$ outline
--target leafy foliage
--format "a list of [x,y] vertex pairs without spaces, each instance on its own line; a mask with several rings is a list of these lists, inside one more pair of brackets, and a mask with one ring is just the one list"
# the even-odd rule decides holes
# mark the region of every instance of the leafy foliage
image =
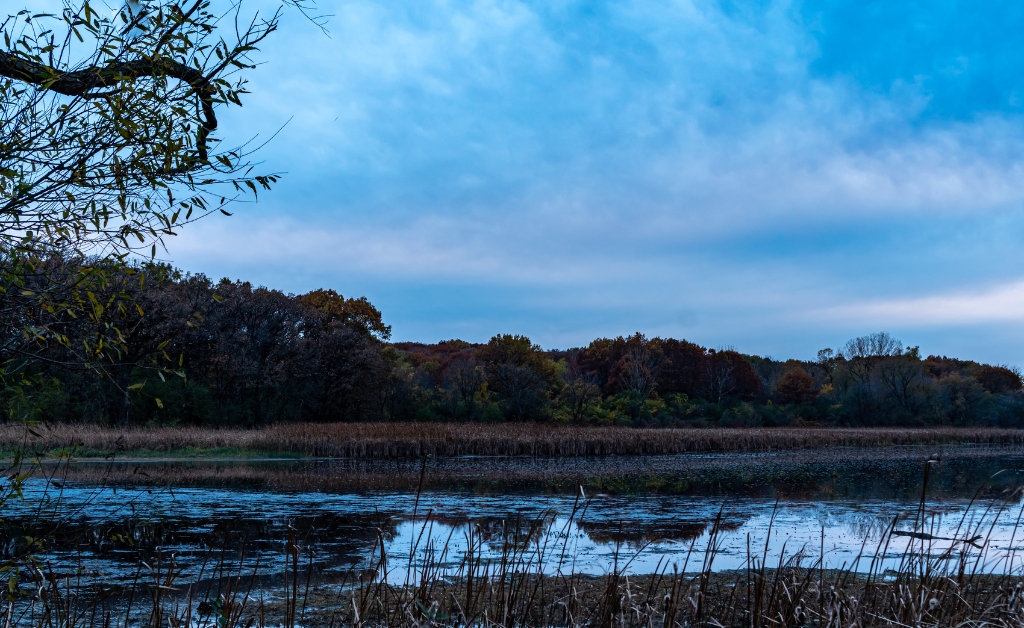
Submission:
[[[132,297],[144,292],[143,277],[129,260],[141,252],[153,258],[166,239],[185,225],[267,189],[277,180],[276,175],[256,173],[250,160],[252,146],[226,147],[218,136],[218,110],[239,105],[246,92],[245,72],[255,67],[252,58],[262,41],[278,28],[278,15],[246,18],[239,3],[225,4],[219,13],[207,0],[164,0],[143,4],[130,3],[113,15],[86,2],[78,6],[67,4],[60,15],[38,14],[24,10],[0,23],[4,43],[0,55],[0,324],[4,331],[0,347],[3,380],[9,385],[23,385],[39,360],[58,360],[66,368],[106,372],[111,384],[123,383],[112,364],[134,363],[136,347],[153,344],[133,337],[140,328],[149,333],[161,329],[162,322],[137,326],[145,308]],[[89,335],[78,334],[81,319],[88,319]]]
[[[47,344],[23,370],[26,382],[3,396],[7,417],[120,425],[256,426],[282,422],[394,421],[571,423],[581,425],[751,427],[797,425],[1021,425],[1024,409],[1019,375],[1010,369],[936,356],[922,358],[915,348],[851,357],[825,349],[815,361],[779,360],[707,348],[682,340],[632,336],[597,339],[584,348],[548,352],[523,335],[498,334],[482,345],[453,339],[435,344],[387,343],[389,330],[380,311],[364,298],[349,298],[328,289],[295,296],[240,281],[215,281],[154,263],[108,270],[106,289],[92,293],[104,315],[54,319],[46,324],[61,331],[68,342]],[[120,350],[112,352],[103,370],[72,367],[75,347],[110,330],[116,329],[121,338]],[[66,261],[61,272],[72,278],[80,271]]]

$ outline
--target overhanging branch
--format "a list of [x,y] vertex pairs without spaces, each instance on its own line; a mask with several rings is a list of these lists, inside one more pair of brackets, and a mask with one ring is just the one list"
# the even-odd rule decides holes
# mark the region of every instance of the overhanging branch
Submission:
[[202,117],[197,137],[197,147],[201,161],[206,162],[208,158],[206,140],[209,133],[218,127],[213,104],[216,91],[208,77],[198,70],[172,59],[162,58],[150,60],[142,59],[113,64],[102,67],[91,67],[73,71],[63,72],[48,65],[27,59],[8,51],[0,51],[0,76],[39,86],[44,89],[68,96],[81,97],[98,96],[96,92],[110,87],[123,80],[144,77],[167,77],[177,79],[191,86],[201,103]]

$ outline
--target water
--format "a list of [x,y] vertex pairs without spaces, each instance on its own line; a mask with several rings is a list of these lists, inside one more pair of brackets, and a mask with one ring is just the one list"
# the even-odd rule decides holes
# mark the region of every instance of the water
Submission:
[[[643,575],[667,568],[695,572],[703,567],[715,522],[719,523],[713,570],[744,569],[752,556],[773,566],[784,560],[866,571],[876,555],[875,571],[898,568],[908,544],[925,545],[932,556],[957,559],[964,550],[987,572],[1021,567],[1024,542],[1017,526],[1022,506],[1013,490],[1023,478],[1024,459],[1016,451],[960,449],[943,452],[943,461],[931,467],[924,528],[916,528],[925,460],[932,454],[910,448],[893,450],[580,460],[468,459],[421,463],[311,461],[85,464],[73,466],[62,485],[35,478],[28,482],[25,501],[13,500],[4,514],[5,554],[17,550],[27,533],[46,538],[37,555],[55,571],[74,576],[77,583],[100,583],[113,590],[166,571],[172,561],[178,580],[201,585],[224,575],[213,564],[258,576],[267,582],[281,581],[290,536],[300,547],[299,568],[322,582],[341,586],[356,579],[380,554],[381,541],[388,559],[386,578],[396,584],[417,581],[425,564],[456,571],[468,550],[494,562],[514,543],[519,561],[550,574],[569,572],[600,575],[615,569]],[[893,524],[897,530],[923,530],[932,536],[961,539],[979,534],[990,540],[985,553],[963,542],[888,536]]]

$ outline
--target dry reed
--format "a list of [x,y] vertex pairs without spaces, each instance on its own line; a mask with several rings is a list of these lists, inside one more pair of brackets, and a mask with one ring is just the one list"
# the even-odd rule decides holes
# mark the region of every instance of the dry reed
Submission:
[[608,427],[551,426],[528,424],[360,423],[348,424],[303,424],[276,425],[253,430],[171,427],[123,429],[71,424],[26,426],[14,424],[0,426],[0,449],[10,452],[16,450],[49,452],[76,444],[81,456],[112,454],[160,457],[255,454],[337,458],[392,459],[468,456],[514,456],[565,457],[726,452],[757,452],[846,447],[884,447],[898,445],[943,445],[962,444],[1024,446],[1024,430],[988,428],[772,428],[750,429],[647,429]]

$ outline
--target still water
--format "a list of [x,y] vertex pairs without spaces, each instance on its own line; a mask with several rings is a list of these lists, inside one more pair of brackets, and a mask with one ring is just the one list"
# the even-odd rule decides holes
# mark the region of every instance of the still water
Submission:
[[[1017,525],[1023,510],[1016,488],[1024,481],[1024,457],[1016,450],[958,448],[940,453],[907,447],[903,449],[733,455],[561,460],[475,458],[424,462],[270,461],[180,463],[128,461],[115,464],[81,463],[72,466],[63,482],[30,479],[24,500],[11,500],[4,514],[8,554],[41,521],[48,532],[40,557],[55,571],[114,587],[128,585],[144,571],[166,569],[172,559],[179,581],[210,579],[212,567],[257,570],[271,580],[284,571],[289,538],[301,547],[301,568],[322,582],[346,583],[380,557],[381,542],[388,562],[386,578],[395,583],[416,581],[425,563],[455,571],[470,548],[484,560],[499,560],[513,538],[521,562],[548,573],[569,572],[599,575],[615,569],[640,574],[675,568],[688,572],[704,568],[709,545],[716,547],[713,570],[742,569],[752,556],[773,566],[784,560],[859,570],[897,568],[908,543],[925,544],[932,555],[969,553],[988,572],[1021,567],[1024,537]],[[921,532],[940,538],[927,541],[889,534],[890,529]],[[926,459],[942,458],[930,465],[923,518],[920,509]],[[984,552],[957,540],[979,535],[989,540]]]

